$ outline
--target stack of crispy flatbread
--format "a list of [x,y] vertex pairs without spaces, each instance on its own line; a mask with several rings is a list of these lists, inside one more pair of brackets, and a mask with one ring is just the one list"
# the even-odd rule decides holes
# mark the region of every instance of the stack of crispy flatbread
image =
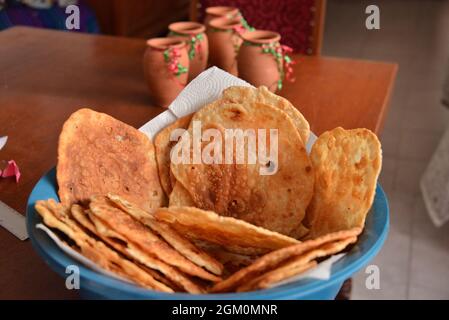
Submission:
[[[75,112],[65,123],[59,139],[57,174],[61,204],[53,200],[38,201],[35,206],[47,226],[58,230],[68,244],[104,269],[146,288],[167,292],[187,292],[192,293],[249,291],[268,288],[279,282],[312,269],[324,258],[342,251],[355,242],[363,229],[366,216],[373,202],[382,157],[380,144],[376,136],[367,129],[344,130],[340,127],[323,133],[314,144],[310,156],[304,148],[310,134],[309,124],[299,111],[287,100],[272,93],[265,88],[231,87],[224,91],[221,98],[163,129],[155,138],[154,143],[139,131],[107,115],[84,109]],[[211,147],[210,141],[195,141],[195,127],[199,123],[202,129],[213,129],[220,134],[210,138],[225,140],[228,129],[257,133],[255,154],[259,160],[263,154],[259,142],[264,142],[268,149],[277,143],[277,157],[250,162],[250,153],[246,154],[246,161],[238,161],[238,143],[228,149]],[[231,162],[175,161],[173,157],[182,151],[191,156],[199,150],[203,154],[208,152],[212,159],[225,159],[231,149]],[[247,134],[240,141],[244,150],[250,150],[251,136]],[[275,136],[258,134],[260,129],[277,131]]]

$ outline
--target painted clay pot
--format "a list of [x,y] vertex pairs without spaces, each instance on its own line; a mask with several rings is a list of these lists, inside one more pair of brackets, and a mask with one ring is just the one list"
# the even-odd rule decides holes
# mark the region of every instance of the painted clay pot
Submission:
[[234,7],[226,6],[213,6],[205,9],[206,16],[205,17],[204,21],[204,25],[208,26],[210,21],[213,19],[223,17],[230,19],[234,18],[239,16],[239,12],[238,8]]
[[174,37],[168,38],[154,38],[147,41],[147,47],[144,56],[143,62],[145,78],[150,92],[150,95],[154,103],[160,106],[167,107],[176,97],[185,86],[187,82],[189,61],[187,53],[185,39]]
[[277,59],[274,53],[280,46],[280,35],[276,32],[261,30],[252,31],[242,34],[243,43],[240,48],[237,59],[238,61],[239,77],[257,87],[263,85],[269,88],[270,91],[275,92],[278,88],[281,79],[283,66],[282,61]]
[[239,18],[227,19],[229,18],[217,18],[211,20],[209,24],[210,26],[207,31],[207,35],[209,40],[209,59],[210,65],[214,65],[236,76],[238,75],[237,63],[236,56],[242,42],[240,35],[244,31]]
[[190,61],[189,63],[188,82],[193,79],[206,68],[208,59],[209,46],[207,37],[205,33],[205,26],[196,22],[177,22],[169,25],[170,32],[169,36],[181,37],[185,39],[187,47],[188,55]]

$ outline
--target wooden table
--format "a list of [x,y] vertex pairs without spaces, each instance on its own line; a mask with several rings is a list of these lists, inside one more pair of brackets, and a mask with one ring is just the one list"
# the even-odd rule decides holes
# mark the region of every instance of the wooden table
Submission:
[[[0,179],[0,200],[25,215],[26,200],[33,187],[42,175],[55,165],[57,141],[61,126],[71,113],[81,107],[89,107],[109,114],[137,128],[161,112],[162,108],[153,106],[148,97],[142,69],[142,58],[146,42],[139,40],[78,34],[17,27],[0,33],[0,136],[10,136],[7,145],[0,153],[0,160],[16,160],[22,170],[22,177],[18,185],[11,179]],[[340,125],[346,128],[366,127],[378,133],[382,126],[397,69],[396,65],[384,63],[322,57],[301,57],[295,68],[296,82],[292,84],[287,83],[281,94],[288,98],[308,119],[314,132],[318,134]],[[29,241],[22,242],[0,227],[0,299],[11,298],[77,298],[76,292],[65,290],[64,281],[51,271],[33,250]]]

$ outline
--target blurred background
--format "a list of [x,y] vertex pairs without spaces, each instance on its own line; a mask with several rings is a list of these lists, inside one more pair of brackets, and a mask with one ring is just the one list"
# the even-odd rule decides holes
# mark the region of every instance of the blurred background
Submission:
[[[449,299],[449,223],[444,223],[449,217],[449,109],[443,104],[444,92],[449,92],[449,81],[444,85],[449,72],[449,0],[379,0],[369,1],[343,0],[225,1],[208,1],[170,0],[160,1],[140,0],[18,1],[0,0],[0,30],[16,25],[26,25],[64,30],[65,13],[64,6],[77,3],[81,12],[81,32],[97,33],[130,37],[146,38],[167,34],[167,24],[176,21],[201,18],[205,6],[226,4],[239,7],[250,24],[258,28],[267,27],[280,32],[285,42],[300,53],[394,62],[400,66],[384,127],[380,137],[383,145],[384,159],[381,182],[389,197],[391,213],[391,230],[385,246],[373,263],[380,267],[382,287],[378,290],[368,290],[365,285],[367,275],[362,271],[352,281],[351,299]],[[380,8],[380,30],[369,30],[365,27],[366,7],[373,4]],[[264,17],[263,12],[270,12],[276,19]],[[310,12],[315,14],[312,20]]]
[[[442,137],[449,124],[449,109],[442,104],[445,79],[449,71],[449,1],[439,0],[400,0],[366,1],[335,0],[327,2],[327,6],[322,54],[326,55],[395,62],[400,65],[389,109],[381,136],[384,158],[380,181],[387,193],[390,203],[391,223],[389,236],[384,247],[373,263],[380,267],[381,277],[381,290],[367,290],[365,286],[366,273],[360,273],[354,278],[352,299],[449,299],[449,223],[437,228],[432,222],[422,196],[420,181],[439,145],[438,155],[445,151],[446,157],[449,149],[449,140]],[[368,4],[378,4],[381,17],[380,30],[368,30],[362,28],[365,17],[363,13]],[[445,190],[447,204],[449,196],[449,180],[444,185],[436,186]],[[448,163],[441,168],[428,168],[435,170],[447,171]],[[444,213],[449,214],[447,206]]]

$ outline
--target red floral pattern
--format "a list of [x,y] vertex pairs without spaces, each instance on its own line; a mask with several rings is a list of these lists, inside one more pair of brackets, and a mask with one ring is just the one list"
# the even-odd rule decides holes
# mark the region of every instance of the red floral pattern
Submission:
[[275,31],[280,33],[282,37],[282,43],[291,47],[297,52],[305,54],[310,54],[311,43],[314,27],[310,24],[314,19],[314,10],[315,0],[200,0],[201,5],[199,15],[201,21],[204,17],[204,12],[206,7],[221,5],[233,6],[239,8],[242,14],[249,24],[257,29],[263,29]]

